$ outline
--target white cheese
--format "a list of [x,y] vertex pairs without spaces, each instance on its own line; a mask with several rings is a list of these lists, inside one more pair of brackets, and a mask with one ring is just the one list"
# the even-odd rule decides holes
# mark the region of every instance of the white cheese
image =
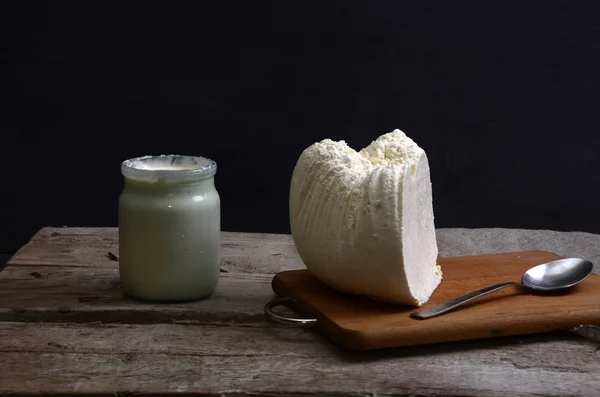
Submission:
[[428,300],[441,281],[442,273],[436,262],[438,253],[435,232],[429,164],[424,150],[398,129],[383,135],[359,152],[352,149],[343,141],[322,140],[305,149],[297,161],[292,177],[290,189],[290,225],[293,238],[303,262],[313,275],[329,286],[348,293],[365,296],[375,300],[420,306]]

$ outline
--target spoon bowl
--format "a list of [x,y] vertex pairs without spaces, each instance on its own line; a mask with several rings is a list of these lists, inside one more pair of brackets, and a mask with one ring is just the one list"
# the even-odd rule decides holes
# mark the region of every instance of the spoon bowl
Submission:
[[588,260],[577,258],[567,258],[538,265],[526,271],[521,278],[521,283],[512,282],[508,282],[495,285],[470,293],[439,305],[432,308],[411,313],[410,316],[416,319],[426,319],[438,316],[475,299],[501,289],[511,286],[524,286],[531,289],[545,292],[562,290],[573,286],[585,280],[589,274],[593,271],[593,264]]
[[571,287],[583,281],[593,271],[593,264],[589,261],[577,258],[569,258],[549,262],[536,266],[528,270],[522,277],[521,282],[523,285],[532,289],[543,291],[552,291],[559,290]]

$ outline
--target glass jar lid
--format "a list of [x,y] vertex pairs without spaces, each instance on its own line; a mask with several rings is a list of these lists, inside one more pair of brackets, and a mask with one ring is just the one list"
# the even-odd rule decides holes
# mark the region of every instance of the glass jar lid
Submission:
[[121,172],[125,178],[141,181],[150,182],[164,181],[169,182],[199,181],[214,176],[217,170],[217,165],[215,161],[204,157],[197,156],[177,155],[171,154],[169,155],[147,156],[134,158],[123,161],[121,168]]

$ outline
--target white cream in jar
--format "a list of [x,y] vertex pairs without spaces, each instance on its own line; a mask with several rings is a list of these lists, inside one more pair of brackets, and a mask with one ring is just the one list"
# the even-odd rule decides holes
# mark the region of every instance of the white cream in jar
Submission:
[[186,301],[204,298],[211,294],[218,282],[220,271],[220,198],[214,184],[214,176],[218,167],[214,161],[201,157],[174,155],[140,157],[124,161],[121,167],[125,182],[119,201],[119,267],[120,279],[125,293],[136,298],[155,301]]

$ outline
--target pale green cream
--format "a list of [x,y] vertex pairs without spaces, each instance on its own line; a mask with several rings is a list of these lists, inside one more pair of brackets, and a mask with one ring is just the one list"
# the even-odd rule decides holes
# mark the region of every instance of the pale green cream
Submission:
[[[195,158],[198,164],[186,162],[165,165],[164,157],[156,157],[156,168],[152,167],[152,158],[147,157],[143,167],[134,161],[124,162],[122,169],[125,180],[125,185],[119,200],[119,263],[120,279],[126,294],[140,299],[158,301],[182,301],[199,299],[210,295],[218,282],[220,271],[220,199],[214,184],[215,163],[207,159]],[[175,155],[177,160],[190,158]]]

